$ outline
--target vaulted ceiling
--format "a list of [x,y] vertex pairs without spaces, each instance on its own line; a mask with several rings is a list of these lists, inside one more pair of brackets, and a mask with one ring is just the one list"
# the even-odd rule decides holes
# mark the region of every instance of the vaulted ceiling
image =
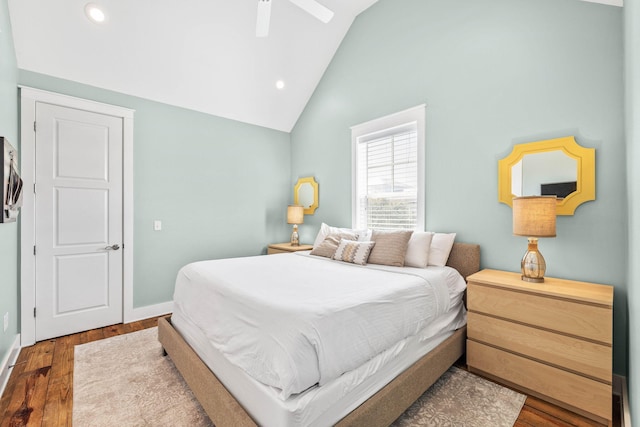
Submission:
[[[272,0],[270,29],[268,37],[256,38],[257,0],[9,0],[9,6],[17,58],[19,68],[258,125],[290,132],[355,17],[378,0],[319,0],[336,14],[326,25],[288,0]],[[106,20],[100,24],[90,21],[85,14],[85,5],[90,2],[100,5],[105,12]],[[275,88],[278,80],[284,81],[284,89]]]
[[[288,0],[272,0],[269,37],[256,37],[257,0],[8,0],[17,59],[19,68],[253,124],[288,132],[292,129],[356,16],[378,0],[318,0],[336,14],[326,25]],[[104,9],[106,20],[100,24],[90,21],[85,14],[85,7],[90,1]],[[585,0],[621,6],[623,0]],[[277,80],[284,82],[284,88],[277,89]]]

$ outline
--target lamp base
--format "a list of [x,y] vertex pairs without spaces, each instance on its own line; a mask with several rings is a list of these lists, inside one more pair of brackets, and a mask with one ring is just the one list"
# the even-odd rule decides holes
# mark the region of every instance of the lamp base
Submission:
[[522,275],[521,278],[521,280],[528,282],[537,283],[543,283],[544,281],[544,277],[540,278],[532,278]]
[[301,245],[299,243],[298,227],[297,224],[294,224],[293,227],[293,231],[291,235],[290,242],[291,246],[297,246]]
[[538,250],[537,243],[539,238],[528,237],[528,250],[524,255],[521,262],[521,271],[522,273],[521,280],[534,283],[540,283],[544,282],[544,276],[546,269],[546,263],[542,255]]

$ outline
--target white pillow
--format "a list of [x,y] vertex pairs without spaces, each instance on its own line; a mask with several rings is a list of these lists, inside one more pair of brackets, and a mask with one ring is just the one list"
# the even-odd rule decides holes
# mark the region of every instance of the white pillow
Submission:
[[411,267],[426,268],[428,264],[429,254],[431,244],[434,233],[432,232],[414,231],[408,243],[407,251],[405,256],[404,265]]
[[434,233],[432,239],[429,251],[428,265],[437,266],[445,266],[452,248],[457,233]]
[[360,230],[352,230],[352,232],[356,233],[358,236],[358,241],[371,241],[372,235],[372,230],[368,229],[364,229]]
[[352,233],[356,234],[357,240],[360,241],[369,241],[371,235],[367,234],[368,230],[355,230],[347,228],[342,228],[334,227],[330,226],[323,222],[319,231],[313,244],[314,248],[321,244],[328,235],[333,234],[348,233]]

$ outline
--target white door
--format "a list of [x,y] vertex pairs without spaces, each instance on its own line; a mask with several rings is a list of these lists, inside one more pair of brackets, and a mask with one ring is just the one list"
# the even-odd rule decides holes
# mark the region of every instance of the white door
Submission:
[[123,125],[122,118],[37,102],[36,107],[35,180],[35,243],[36,340],[41,340],[122,322],[122,217],[122,167]]

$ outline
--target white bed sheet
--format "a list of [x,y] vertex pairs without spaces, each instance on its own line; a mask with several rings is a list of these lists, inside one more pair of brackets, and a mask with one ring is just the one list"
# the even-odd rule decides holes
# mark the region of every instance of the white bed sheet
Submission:
[[[179,305],[175,305],[172,320],[173,325],[259,425],[298,426],[328,426],[334,424],[358,406],[403,371],[447,338],[457,329],[466,324],[466,312],[462,303],[462,297],[465,287],[464,282],[456,271],[448,267],[432,267],[446,270],[450,304],[448,310],[439,316],[417,333],[400,341],[362,365],[321,386],[314,386],[303,392],[284,399],[280,390],[257,381],[241,369],[232,363],[217,349],[213,346],[201,327],[197,326],[193,316]],[[384,267],[392,270],[398,267]]]
[[282,399],[301,392],[317,384],[323,385],[364,363],[407,337],[415,335],[438,316],[449,310],[450,300],[445,269],[411,268],[393,268],[375,265],[361,266],[320,257],[295,254],[282,254],[277,256],[224,259],[192,263],[181,269],[177,276],[174,303],[182,311],[189,314],[196,325],[201,328],[213,346],[232,362],[260,382],[280,389]]
[[418,334],[404,340],[353,371],[348,372],[324,386],[316,386],[282,401],[278,390],[259,382],[231,363],[211,345],[200,329],[177,309],[172,315],[172,324],[258,425],[286,427],[324,427],[333,425],[360,405],[397,376],[453,334],[454,331],[466,324],[466,311],[461,301]]

